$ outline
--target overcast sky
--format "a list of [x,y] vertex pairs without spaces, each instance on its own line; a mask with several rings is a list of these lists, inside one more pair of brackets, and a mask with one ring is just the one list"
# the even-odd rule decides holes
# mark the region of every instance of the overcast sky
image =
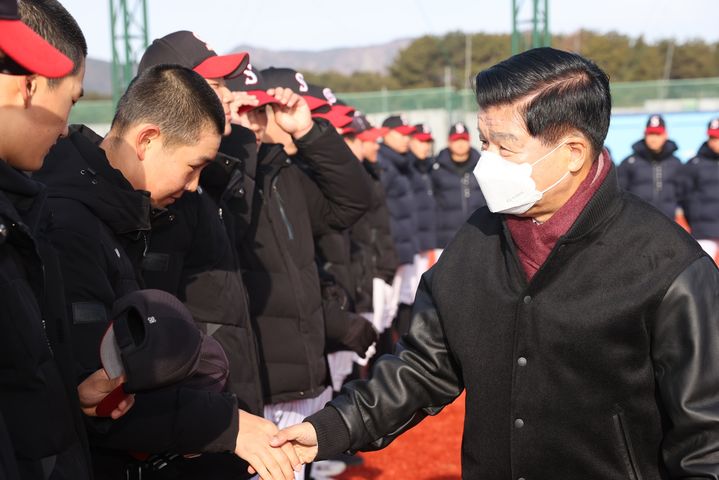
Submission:
[[[391,40],[454,31],[498,33],[511,31],[511,0],[373,0],[351,1],[325,0],[148,0],[150,40],[181,29],[194,31],[218,52],[223,53],[240,44],[276,49],[322,50],[327,48],[380,44]],[[698,38],[714,42],[719,41],[719,0],[550,0],[550,29],[555,33],[569,33],[581,28],[604,32],[614,30],[634,36],[642,34],[649,40],[672,37],[682,40]],[[105,0],[60,0],[78,21],[87,38],[91,57],[109,60],[111,56],[111,38],[109,22],[109,2]],[[529,18],[532,0],[524,0],[521,18]],[[127,0],[130,5],[137,0]]]

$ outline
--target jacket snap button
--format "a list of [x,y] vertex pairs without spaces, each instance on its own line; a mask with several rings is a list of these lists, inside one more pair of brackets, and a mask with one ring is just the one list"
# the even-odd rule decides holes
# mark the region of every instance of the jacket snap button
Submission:
[[4,224],[0,223],[0,244],[4,242],[6,239],[8,235],[8,229]]
[[524,304],[530,304],[532,300],[532,297],[530,296],[525,296],[523,300]]
[[518,480],[527,480],[523,477],[519,477]]
[[520,418],[519,418],[515,420],[514,425],[517,429],[519,429],[523,428],[524,424],[524,421]]
[[524,357],[519,357],[517,361],[517,364],[521,367],[523,367],[527,365],[527,359]]

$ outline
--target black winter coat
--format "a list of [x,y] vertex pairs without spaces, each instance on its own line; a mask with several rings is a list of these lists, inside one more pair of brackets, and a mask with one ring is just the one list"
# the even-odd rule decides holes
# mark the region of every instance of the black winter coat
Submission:
[[[58,250],[64,279],[68,313],[71,320],[78,374],[80,379],[101,367],[98,351],[101,339],[111,319],[109,313],[115,300],[141,287],[140,264],[147,249],[151,220],[151,210],[149,194],[135,190],[117,169],[112,168],[99,145],[101,138],[85,127],[73,128],[70,136],[58,142],[46,159],[45,165],[35,177],[48,185],[48,200],[54,219],[49,235]],[[97,478],[116,478],[129,450],[151,453],[166,452],[233,451],[238,428],[237,400],[232,394],[206,392],[182,387],[172,387],[157,391],[136,394],[134,407],[117,421],[94,417],[87,422]]]
[[476,150],[471,148],[469,161],[462,163],[453,162],[449,149],[444,149],[439,153],[431,174],[437,208],[437,239],[439,248],[445,248],[457,232],[475,210],[486,205],[486,202],[473,172],[479,160],[480,153]]
[[620,186],[624,189],[650,203],[660,210],[669,218],[674,219],[676,214],[676,210],[682,201],[683,191],[683,185],[681,176],[682,162],[673,154],[679,147],[671,140],[667,141],[659,155],[649,151],[643,139],[632,146],[634,153],[622,161],[617,171]]
[[407,154],[401,154],[382,144],[378,153],[378,163],[381,169],[380,177],[385,193],[390,215],[390,225],[395,247],[400,265],[405,264],[413,264],[414,256],[419,250],[417,235],[417,213],[412,185],[408,177],[410,166],[410,160]]
[[263,388],[266,404],[315,397],[324,391],[328,384],[325,350],[325,330],[317,266],[315,262],[314,234],[330,227],[341,230],[349,227],[367,210],[370,186],[362,180],[361,166],[339,135],[323,121],[317,124],[305,137],[297,141],[300,155],[315,175],[311,180],[285,153],[281,145],[263,145],[260,151],[250,226],[238,245],[241,263],[250,300],[250,311],[254,328],[259,340]]
[[420,160],[412,153],[408,152],[408,156],[410,160],[410,166],[409,177],[413,192],[416,211],[417,225],[417,240],[419,252],[424,252],[438,248],[437,233],[437,213],[436,200],[434,194],[434,189],[431,178],[431,173],[435,159],[429,158],[424,160]]
[[58,479],[91,479],[91,467],[82,415],[78,401],[71,342],[65,309],[63,288],[56,257],[46,235],[49,217],[46,207],[46,191],[40,184],[0,160],[0,323],[3,329],[0,338],[0,421],[2,465],[10,479],[19,474],[23,479],[40,480],[47,478],[42,470],[47,469]]
[[467,407],[462,446],[463,479],[667,479],[690,478],[719,479],[719,299],[719,270],[684,230],[644,202],[620,190],[612,170],[567,234],[561,237],[539,272],[528,283],[504,218],[482,207],[465,224],[431,271],[424,276],[416,299],[410,332],[400,342],[395,354],[378,360],[370,382],[353,382],[324,410],[311,418],[320,440],[320,459],[335,449],[380,448],[427,415],[436,414],[465,390]]
[[682,177],[685,193],[682,204],[685,216],[692,230],[693,236],[698,239],[719,239],[719,154],[710,149],[705,142],[699,150],[696,156],[683,166]]
[[[228,152],[219,154],[215,161],[203,170],[198,192],[186,193],[162,214],[153,219],[149,248],[143,259],[142,268],[146,287],[162,289],[178,297],[188,308],[201,329],[219,342],[225,351],[230,366],[229,390],[237,396],[240,408],[260,416],[264,413],[259,372],[259,359],[255,336],[250,321],[248,299],[235,246],[236,228],[241,219],[234,218],[229,202],[243,203],[247,189],[244,168],[247,158],[243,160],[230,156]],[[241,141],[244,128],[233,127],[233,135]],[[256,158],[255,135],[250,132],[251,147]],[[223,141],[226,150],[235,144]],[[243,154],[233,147],[233,153]]]
[[390,228],[390,218],[383,187],[379,177],[380,169],[376,163],[364,161],[363,165],[372,186],[370,208],[350,230],[350,236],[351,246],[350,251],[352,275],[355,281],[356,312],[373,312],[373,278],[379,278],[391,285],[399,263]]

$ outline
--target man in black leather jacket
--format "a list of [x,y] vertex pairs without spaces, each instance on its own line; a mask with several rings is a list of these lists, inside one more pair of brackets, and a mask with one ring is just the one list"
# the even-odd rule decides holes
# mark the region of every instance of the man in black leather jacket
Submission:
[[631,479],[719,478],[719,270],[693,239],[663,214],[619,188],[615,168],[602,151],[611,107],[608,78],[595,64],[575,54],[544,48],[521,53],[477,75],[478,121],[483,151],[476,173],[489,207],[477,210],[446,249],[436,266],[424,276],[416,298],[412,326],[393,354],[377,361],[371,381],[350,383],[339,397],[304,423],[281,431],[273,446],[291,440],[303,461],[329,456],[341,450],[380,449],[428,415],[435,414],[466,390],[466,413],[462,451],[463,479]]

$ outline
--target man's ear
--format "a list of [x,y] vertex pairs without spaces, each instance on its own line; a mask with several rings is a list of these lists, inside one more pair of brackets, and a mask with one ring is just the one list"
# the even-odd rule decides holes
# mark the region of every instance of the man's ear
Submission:
[[137,132],[135,142],[136,153],[139,160],[144,161],[148,152],[152,150],[152,149],[161,148],[160,137],[161,134],[159,126],[152,124],[145,124]]
[[588,163],[591,163],[593,159],[589,158],[591,154],[591,148],[587,139],[580,135],[573,135],[567,140],[566,145],[569,149],[570,153],[570,158],[568,166],[569,171],[573,173],[580,171],[583,166]]
[[25,75],[17,76],[16,80],[19,93],[25,108],[29,107],[35,94],[37,93],[39,79],[38,75]]

